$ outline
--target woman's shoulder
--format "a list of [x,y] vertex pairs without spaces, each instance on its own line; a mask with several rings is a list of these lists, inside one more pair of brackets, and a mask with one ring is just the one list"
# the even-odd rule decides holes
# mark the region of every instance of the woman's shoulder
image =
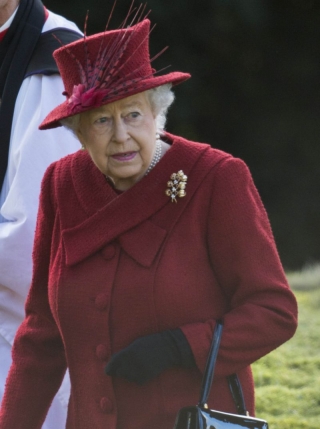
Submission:
[[76,164],[77,165],[84,166],[88,164],[88,162],[89,156],[87,152],[82,150],[79,150],[75,152],[67,155],[52,163],[47,169],[56,172],[53,174],[57,174],[59,172],[64,172],[64,174],[69,175],[67,174],[72,174],[72,170]]
[[253,179],[249,168],[245,162],[240,158],[236,157],[231,154],[215,148],[209,147],[207,151],[204,152],[202,159],[202,166],[208,171],[207,177],[209,182],[214,182],[217,187],[221,184],[225,188],[233,188],[235,183],[253,183]]
[[219,170],[228,172],[231,171],[248,170],[248,167],[242,159],[238,158],[227,152],[220,149],[215,148],[211,145],[207,143],[193,140],[186,139],[186,138],[167,133],[166,132],[165,137],[169,144],[176,145],[181,152],[181,153],[185,151],[196,152],[201,153],[201,161],[203,168],[207,167],[211,170],[213,169],[217,171]]
[[89,155],[85,152],[81,150],[73,153],[61,158],[61,159],[54,162],[49,165],[44,175],[42,182],[42,187],[46,188],[51,187],[60,193],[64,190],[70,190],[69,185],[72,185],[73,179],[78,174],[75,174],[75,170],[85,171],[91,163],[87,161],[90,161]]

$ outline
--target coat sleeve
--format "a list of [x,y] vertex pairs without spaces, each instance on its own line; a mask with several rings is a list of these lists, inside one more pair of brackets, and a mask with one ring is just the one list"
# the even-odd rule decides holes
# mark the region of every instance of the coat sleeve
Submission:
[[50,309],[48,297],[48,277],[50,258],[50,252],[55,215],[55,209],[52,203],[51,182],[54,165],[47,170],[42,185],[33,253],[33,277],[31,287],[26,304],[26,316],[18,331],[14,342],[12,354],[13,362],[7,379],[4,396],[1,407],[0,418],[0,429],[21,429],[27,427],[31,429],[40,429],[52,400],[62,381],[66,368],[66,364],[63,343]]
[[[222,377],[235,372],[249,365],[286,341],[294,334],[297,324],[297,306],[295,298],[288,285],[278,254],[267,215],[248,169],[243,161],[229,157],[220,164],[213,176],[211,202],[207,223],[208,239],[207,243],[212,267],[228,303],[228,311],[223,315],[224,323],[223,335],[216,368],[216,377]],[[186,325],[181,328],[188,339],[200,371],[204,369],[215,325],[215,319],[201,323]]]

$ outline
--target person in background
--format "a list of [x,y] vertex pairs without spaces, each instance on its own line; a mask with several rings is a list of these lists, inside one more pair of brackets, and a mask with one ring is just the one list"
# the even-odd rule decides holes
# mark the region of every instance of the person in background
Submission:
[[[45,135],[38,130],[38,125],[54,106],[63,101],[63,84],[52,56],[53,48],[60,45],[52,35],[54,29],[63,40],[73,41],[80,37],[81,33],[75,24],[47,10],[39,0],[0,0],[0,192],[0,402],[3,395],[6,377],[11,363],[11,349],[16,332],[24,317],[24,308],[26,296],[31,283],[32,263],[32,250],[41,180],[46,169],[51,162],[79,149],[79,144],[71,134],[62,129],[52,130]],[[68,379],[54,401],[43,429],[56,429],[64,426],[68,399]]]
[[164,131],[166,111],[174,99],[171,87],[187,80],[191,75],[182,72],[160,73],[151,67],[149,52],[150,21],[142,16],[138,7],[135,20],[131,10],[119,29],[89,36],[62,47],[54,53],[63,79],[67,100],[51,111],[39,127],[48,130],[64,125],[73,131],[84,149],[55,162],[47,169],[42,185],[33,255],[34,269],[32,282],[26,305],[26,317],[19,329],[13,347],[13,359],[0,412],[0,429],[36,429],[40,427],[67,368],[70,374],[71,390],[66,429],[171,429],[179,408],[197,403],[203,372],[217,319],[224,319],[224,330],[208,407],[229,412],[237,412],[226,377],[236,372],[240,380],[249,412],[254,415],[254,388],[250,364],[291,338],[297,327],[297,304],[285,278],[266,213],[247,167],[243,161],[205,144],[190,141]]

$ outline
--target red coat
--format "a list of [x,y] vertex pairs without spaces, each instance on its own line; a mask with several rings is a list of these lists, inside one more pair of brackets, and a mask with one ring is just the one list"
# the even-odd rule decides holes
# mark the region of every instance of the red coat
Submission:
[[[110,187],[85,152],[81,151],[65,158],[49,167],[43,182],[34,251],[34,277],[26,307],[27,315],[17,334],[13,351],[13,362],[2,407],[0,429],[39,429],[51,399],[59,387],[67,365],[70,373],[72,387],[67,429],[171,429],[179,407],[195,404],[198,400],[201,378],[209,348],[216,319],[224,317],[225,327],[209,406],[221,410],[236,412],[226,381],[226,375],[237,372],[240,377],[249,410],[254,414],[254,393],[250,364],[290,338],[296,329],[297,308],[295,298],[289,289],[276,249],[267,216],[247,167],[242,161],[208,146],[168,135],[172,147],[150,173],[130,189],[119,195]],[[141,336],[180,326],[190,343],[198,368],[168,370],[146,385],[140,386],[119,378],[112,379],[104,374],[104,368],[110,356]],[[182,169],[188,177],[185,196],[172,203],[165,192],[171,174]]]

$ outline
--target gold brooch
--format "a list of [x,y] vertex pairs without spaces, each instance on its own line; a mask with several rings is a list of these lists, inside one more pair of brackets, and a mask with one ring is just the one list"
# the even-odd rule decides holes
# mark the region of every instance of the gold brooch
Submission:
[[186,194],[185,190],[187,183],[187,177],[181,169],[178,173],[173,173],[170,177],[171,180],[167,182],[168,190],[167,188],[165,192],[167,196],[171,197],[171,202],[174,202],[173,201],[177,203],[176,197],[180,197],[181,198],[185,196]]

